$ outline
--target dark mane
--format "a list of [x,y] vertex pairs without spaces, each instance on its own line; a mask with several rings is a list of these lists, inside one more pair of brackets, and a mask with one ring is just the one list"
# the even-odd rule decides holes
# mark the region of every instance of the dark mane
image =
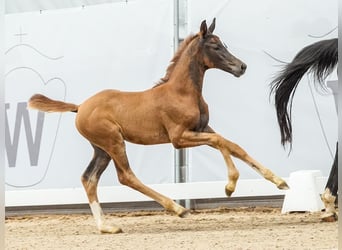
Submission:
[[161,78],[157,84],[153,87],[156,87],[162,84],[167,82],[169,80],[170,76],[172,73],[179,60],[179,59],[184,51],[191,42],[192,41],[197,37],[198,37],[198,34],[194,34],[189,36],[185,39],[183,41],[179,46],[178,50],[175,53],[168,67],[167,67],[165,76]]

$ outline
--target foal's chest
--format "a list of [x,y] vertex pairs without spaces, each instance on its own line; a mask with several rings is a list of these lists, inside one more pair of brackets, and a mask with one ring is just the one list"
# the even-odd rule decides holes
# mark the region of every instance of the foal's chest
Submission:
[[209,115],[208,106],[204,101],[203,99],[199,101],[197,109],[198,109],[199,113],[199,115],[197,115],[196,120],[197,120],[194,129],[194,131],[201,132],[203,132],[206,127],[207,127],[209,120]]

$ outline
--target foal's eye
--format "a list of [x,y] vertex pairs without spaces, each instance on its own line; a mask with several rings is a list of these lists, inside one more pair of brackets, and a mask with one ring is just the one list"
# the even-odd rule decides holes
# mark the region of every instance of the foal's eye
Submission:
[[220,48],[220,46],[216,44],[211,44],[211,46],[210,47],[214,50],[219,50]]

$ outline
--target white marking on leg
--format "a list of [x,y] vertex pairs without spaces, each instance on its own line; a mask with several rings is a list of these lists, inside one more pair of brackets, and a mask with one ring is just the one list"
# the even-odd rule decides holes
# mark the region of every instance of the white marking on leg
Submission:
[[90,202],[90,207],[94,218],[97,226],[100,230],[103,224],[103,212],[101,208],[99,203],[95,201],[94,200],[91,204]]
[[328,188],[326,188],[324,193],[322,194],[321,198],[325,206],[325,213],[328,214],[335,214],[336,212],[335,207],[335,203],[336,197],[332,195],[330,189]]
[[103,212],[99,203],[95,201],[93,201],[90,205],[91,210],[97,226],[101,233],[120,233],[122,232],[121,228],[113,226],[104,225],[103,220],[103,216],[104,216]]

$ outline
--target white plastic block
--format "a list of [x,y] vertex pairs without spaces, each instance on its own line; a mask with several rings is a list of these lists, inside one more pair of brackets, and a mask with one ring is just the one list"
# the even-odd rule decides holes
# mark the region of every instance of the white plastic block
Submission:
[[282,208],[282,213],[291,212],[313,212],[320,211],[324,208],[324,204],[321,200],[318,186],[318,178],[322,177],[321,171],[317,170],[302,170],[290,173],[288,184],[290,189],[285,192],[285,196],[284,201]]

